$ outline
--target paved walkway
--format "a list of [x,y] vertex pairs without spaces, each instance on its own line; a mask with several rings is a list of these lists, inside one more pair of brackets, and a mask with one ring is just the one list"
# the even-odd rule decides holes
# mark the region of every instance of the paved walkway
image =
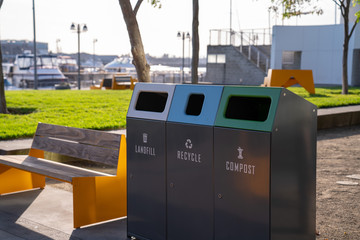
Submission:
[[44,190],[36,190],[0,196],[0,239],[5,240],[48,240],[52,239],[61,240],[77,239],[92,240],[112,240],[110,239],[123,240],[128,239],[126,235],[126,219],[120,219],[113,221],[88,227],[76,229],[73,228],[72,201],[72,192],[67,191],[47,185]]

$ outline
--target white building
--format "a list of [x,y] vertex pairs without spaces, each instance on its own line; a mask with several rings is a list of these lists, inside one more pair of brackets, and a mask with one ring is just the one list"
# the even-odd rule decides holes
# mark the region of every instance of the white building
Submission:
[[[313,70],[314,82],[319,85],[342,85],[342,61],[344,36],[343,23],[336,25],[310,26],[274,26],[273,31],[273,37],[271,53],[271,63],[270,67],[273,69],[309,69]],[[349,84],[353,86],[360,86],[360,24],[358,24],[350,40],[348,56],[348,76]],[[354,12],[360,10],[359,6],[349,15],[354,16]],[[353,23],[355,17],[352,17],[351,23]]]

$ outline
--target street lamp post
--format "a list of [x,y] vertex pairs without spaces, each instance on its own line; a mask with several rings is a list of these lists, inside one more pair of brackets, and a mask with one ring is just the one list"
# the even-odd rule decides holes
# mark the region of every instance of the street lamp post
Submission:
[[78,87],[79,91],[81,89],[80,76],[80,66],[81,68],[80,59],[80,33],[85,32],[88,30],[86,24],[78,24],[72,23],[71,26],[70,30],[71,30],[77,33],[78,35],[78,82]]
[[37,57],[36,40],[36,31],[35,14],[35,4],[34,0],[32,1],[33,7],[33,32],[34,42],[33,40],[34,47],[33,45],[34,51],[34,88],[35,90],[38,89],[38,83],[37,66]]
[[178,32],[177,37],[182,39],[182,71],[181,69],[182,73],[181,83],[184,83],[184,72],[185,58],[184,54],[185,48],[185,39],[188,38],[190,39],[190,35],[187,31],[187,33],[183,32]]
[[95,55],[95,44],[98,40],[97,39],[93,39],[93,64],[92,79],[92,84],[95,85],[95,74],[96,68],[96,64],[95,60],[96,62]]
[[61,40],[60,39],[56,39],[56,44],[57,54],[60,54],[61,50],[60,49],[59,43]]
[[96,68],[95,59],[95,44],[98,40],[97,39],[93,39],[93,70],[94,72]]

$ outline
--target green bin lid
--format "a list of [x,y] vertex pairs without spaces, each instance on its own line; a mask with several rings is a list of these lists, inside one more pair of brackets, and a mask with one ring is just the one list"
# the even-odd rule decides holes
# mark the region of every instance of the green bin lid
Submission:
[[220,104],[215,123],[215,126],[222,127],[241,129],[263,131],[271,132],[275,118],[275,116],[281,93],[283,88],[269,87],[251,87],[229,86],[224,87],[224,88]]

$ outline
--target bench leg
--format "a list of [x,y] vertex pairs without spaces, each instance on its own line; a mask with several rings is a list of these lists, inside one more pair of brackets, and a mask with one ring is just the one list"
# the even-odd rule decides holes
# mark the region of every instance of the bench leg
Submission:
[[0,194],[2,194],[20,191],[28,190],[36,188],[45,188],[45,177],[41,175],[36,174],[21,170],[17,169],[4,165],[0,164]]
[[86,177],[82,178],[73,178],[73,202],[74,224],[74,228],[78,228],[82,226],[126,216],[126,181],[118,177]]

